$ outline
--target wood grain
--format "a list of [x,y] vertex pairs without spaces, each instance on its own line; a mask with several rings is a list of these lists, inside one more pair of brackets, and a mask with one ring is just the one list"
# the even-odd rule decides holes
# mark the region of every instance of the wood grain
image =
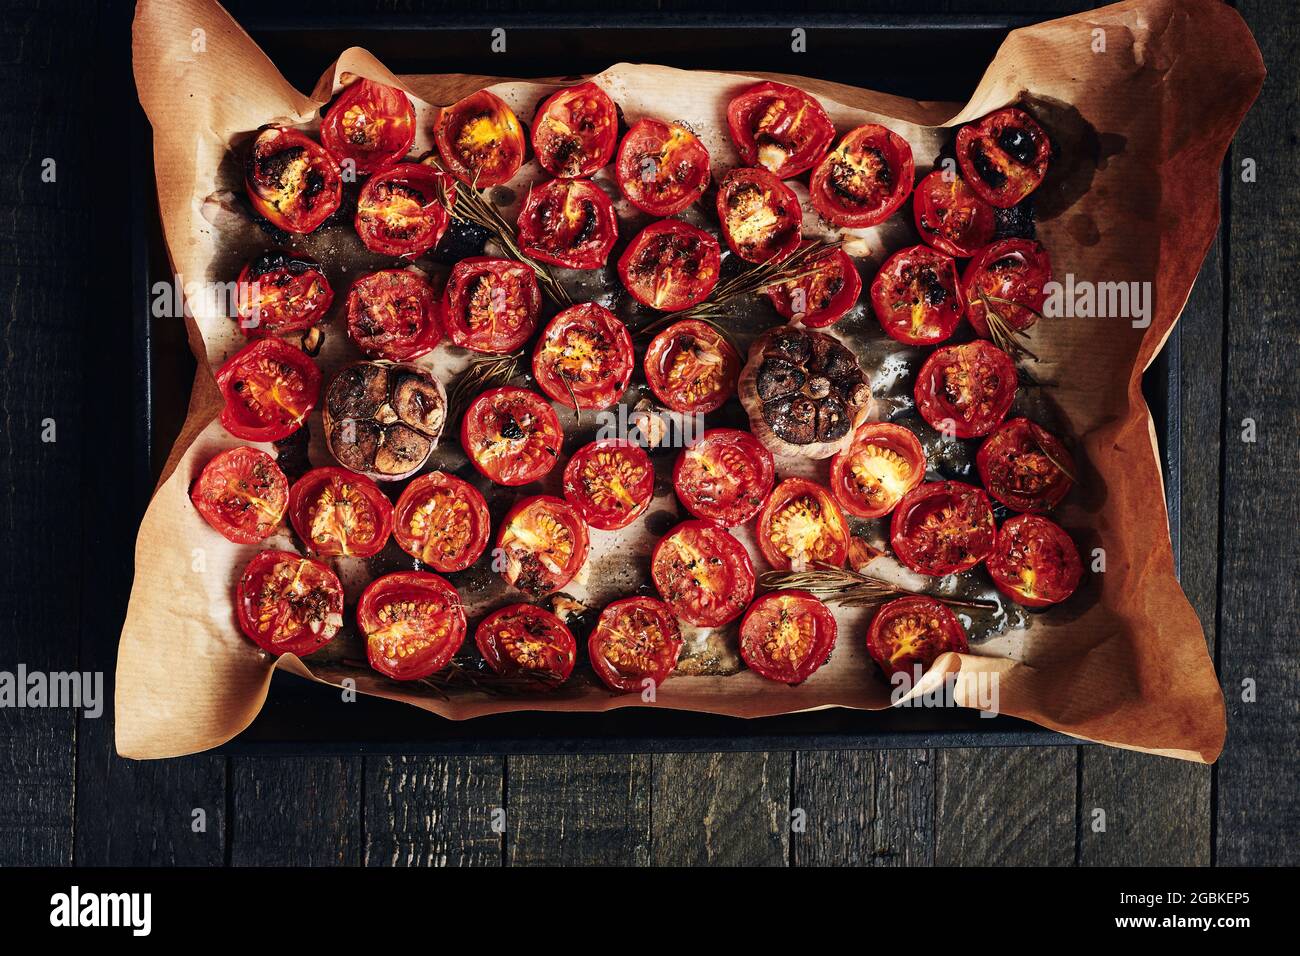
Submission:
[[503,782],[504,758],[495,757],[444,758],[374,757],[365,759],[365,864],[371,866],[501,866],[503,853],[503,830],[494,830],[494,825],[504,823]]
[[362,758],[233,758],[231,762],[230,863],[239,866],[311,866],[356,865],[361,862],[362,831]]

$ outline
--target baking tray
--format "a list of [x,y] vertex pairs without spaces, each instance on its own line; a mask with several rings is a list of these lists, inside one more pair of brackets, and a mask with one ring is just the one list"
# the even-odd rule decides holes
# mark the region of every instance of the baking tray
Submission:
[[[961,101],[971,92],[1009,30],[1038,18],[1012,15],[961,17],[687,14],[602,14],[598,25],[580,18],[516,14],[449,16],[247,17],[240,21],[295,87],[307,91],[340,51],[350,46],[364,46],[396,73],[461,72],[526,78],[594,73],[620,61],[650,62],[685,68],[778,72],[810,76],[919,99]],[[233,754],[459,754],[685,752],[1068,745],[1081,741],[1008,716],[988,718],[963,709],[894,709],[875,712],[833,708],[807,713],[750,719],[633,707],[600,714],[523,712],[452,721],[397,702],[363,696],[345,705],[338,690],[276,673],[265,708],[249,728],[218,751]],[[148,305],[153,282],[171,280],[150,174],[133,177],[135,208],[147,211],[134,219],[136,420],[135,492],[138,511],[143,512],[166,454],[183,421],[194,364],[178,323],[152,319]],[[1155,421],[1177,570],[1179,554],[1179,455],[1180,333],[1177,326],[1144,379],[1144,391]],[[148,123],[136,108],[135,169],[151,171]],[[506,53],[490,53],[492,30],[505,29]],[[793,52],[791,30],[804,29],[807,53]]]

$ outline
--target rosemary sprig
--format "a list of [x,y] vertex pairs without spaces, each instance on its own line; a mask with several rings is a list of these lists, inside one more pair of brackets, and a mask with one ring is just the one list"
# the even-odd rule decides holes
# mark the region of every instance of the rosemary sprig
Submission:
[[1041,439],[1038,434],[1038,429],[1036,425],[1031,430],[1031,435],[1037,447],[1048,460],[1073,483],[1078,484],[1077,480],[1073,471],[1069,468],[1056,456],[1052,452],[1048,446],[1048,443]]
[[976,292],[984,304],[984,321],[988,324],[989,334],[993,339],[993,344],[1009,355],[1015,362],[1023,358],[1030,358],[1037,362],[1039,358],[1027,346],[1021,343],[1021,339],[1028,340],[1029,334],[1013,327],[993,305],[994,301],[1011,305],[1019,305],[1020,303],[988,295],[983,289],[976,288]]
[[[876,607],[898,597],[916,595],[920,593],[893,585],[875,577],[817,561],[815,568],[797,572],[767,571],[760,576],[759,583],[768,588],[779,589],[800,589],[822,596],[824,600],[848,607]],[[962,599],[938,595],[923,595],[953,606],[973,609],[994,610],[998,607],[996,602],[977,599]]]
[[474,360],[464,372],[456,379],[448,398],[449,413],[448,420],[453,421],[459,420],[471,398],[482,391],[508,384],[520,371],[520,365],[525,353],[521,351],[507,355],[486,357]]

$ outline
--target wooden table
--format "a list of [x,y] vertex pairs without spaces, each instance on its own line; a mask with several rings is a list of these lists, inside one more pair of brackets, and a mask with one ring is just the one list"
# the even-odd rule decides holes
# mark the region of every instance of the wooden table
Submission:
[[[1300,24],[1286,0],[1238,0],[1272,71],[1224,166],[1224,225],[1184,313],[1182,581],[1207,630],[1227,693],[1230,730],[1225,756],[1211,768],[1096,747],[989,750],[473,758],[272,758],[204,756],[138,764],[114,756],[111,711],[96,721],[67,710],[0,710],[0,864],[524,864],[528,863],[975,864],[1228,864],[1300,862],[1300,733],[1295,484],[1300,417],[1295,300],[1300,180],[1294,173]],[[121,109],[134,98],[125,69],[130,6],[29,0],[7,17],[0,57],[8,103],[0,119],[6,174],[0,181],[2,357],[0,503],[8,538],[0,589],[0,669],[103,669],[110,681],[129,586],[134,524],[130,351],[131,307],[127,177],[145,174],[131,165]],[[1006,12],[997,2],[892,4],[909,12]],[[1011,3],[1040,15],[1081,8],[1082,3]],[[1254,159],[1258,181],[1244,184],[1238,170]],[[1254,420],[1258,440],[1242,441],[1244,420]],[[1246,680],[1256,682],[1256,703],[1241,700]],[[892,5],[843,3],[826,7],[887,9]],[[55,161],[55,182],[42,181],[47,158]],[[474,9],[451,1],[416,8]]]

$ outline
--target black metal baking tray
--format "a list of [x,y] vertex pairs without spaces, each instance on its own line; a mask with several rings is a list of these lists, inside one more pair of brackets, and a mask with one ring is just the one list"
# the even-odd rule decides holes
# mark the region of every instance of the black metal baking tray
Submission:
[[[687,68],[803,74],[918,99],[965,100],[1008,31],[1033,17],[792,16],[605,14],[598,21],[524,15],[333,17],[245,18],[243,25],[294,85],[307,91],[340,51],[352,45],[367,47],[396,73],[461,72],[526,78],[593,73],[619,61],[650,62]],[[859,711],[838,708],[751,720],[679,711],[630,708],[604,714],[512,713],[454,722],[399,703],[365,696],[344,705],[337,690],[277,673],[266,706],[251,726],[221,751],[244,754],[454,754],[735,751],[782,749],[866,749],[1077,744],[1078,740],[1011,717],[984,718],[972,711],[951,709]],[[151,212],[135,219],[133,245],[136,261],[137,501],[142,509],[184,416],[194,364],[177,323],[151,320],[148,305],[151,283],[170,277],[149,174],[134,177],[137,207]],[[1176,561],[1179,541],[1179,336],[1177,328],[1143,382],[1156,424]],[[148,125],[140,113],[136,168],[149,170]],[[507,53],[490,53],[491,31],[504,28]],[[792,29],[804,29],[807,53],[792,51]]]

